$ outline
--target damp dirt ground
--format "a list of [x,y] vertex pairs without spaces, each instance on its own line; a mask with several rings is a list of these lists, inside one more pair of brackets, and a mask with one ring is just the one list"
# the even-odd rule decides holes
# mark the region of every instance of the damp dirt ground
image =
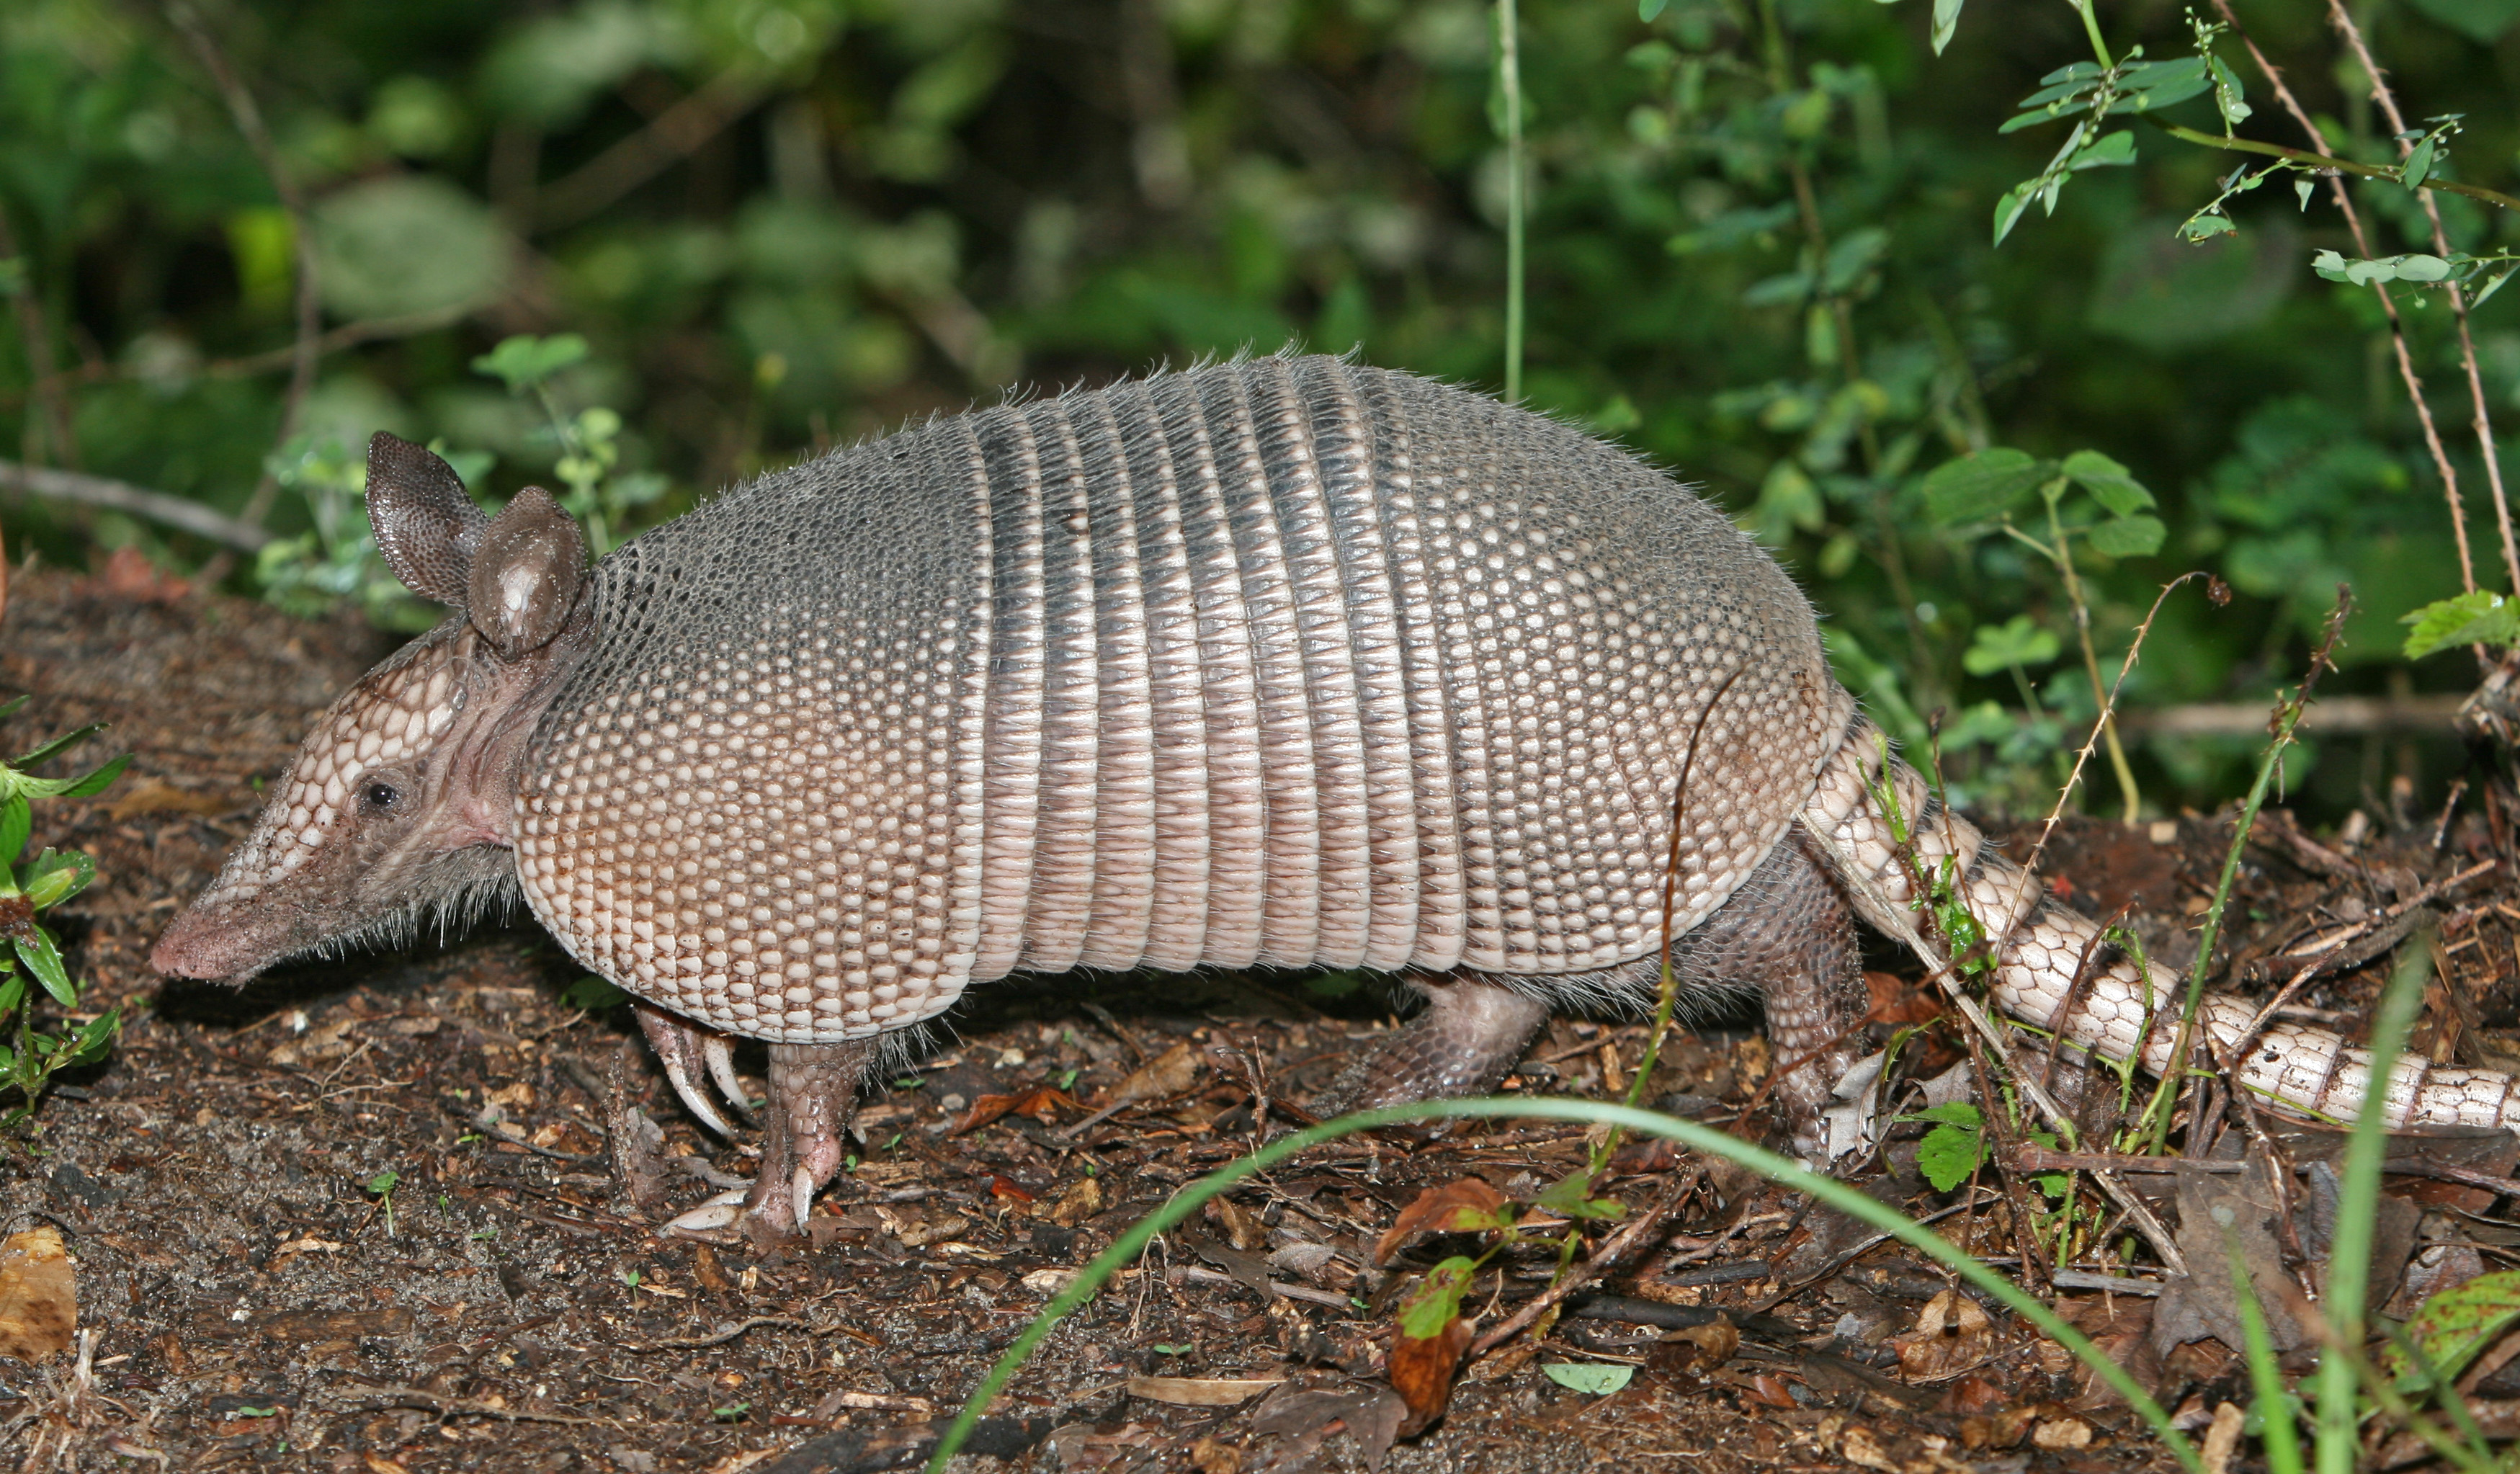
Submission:
[[[909,1467],[1060,1280],[1183,1184],[1289,1128],[1270,1102],[1304,1100],[1390,1018],[1371,986],[1341,993],[1299,974],[1025,979],[984,988],[866,1098],[854,1170],[826,1195],[807,1243],[777,1257],[665,1233],[615,1189],[606,1155],[607,1083],[634,1033],[624,1009],[567,1006],[579,970],[530,923],[494,924],[404,952],[290,966],[241,990],[157,978],[148,948],[245,830],[312,715],[391,644],[351,621],[301,624],[257,605],[53,573],[20,574],[0,625],[0,692],[33,694],[0,734],[11,751],[93,720],[135,764],[107,793],[41,807],[34,842],[90,851],[100,879],[56,917],[90,1008],[121,1010],[114,1053],[45,1100],[35,1129],[0,1142],[0,1235],[49,1225],[72,1258],[81,1342],[34,1366],[0,1357],[0,1468],[749,1471],[777,1474]],[[2002,1311],[1988,1317],[1930,1263],[1737,1171],[1631,1143],[1593,1190],[1631,1206],[1669,1203],[1663,1228],[1548,1334],[1472,1362],[1430,1431],[1393,1443],[1385,1365],[1400,1299],[1467,1235],[1418,1235],[1377,1264],[1377,1242],[1423,1190],[1471,1179],[1526,1204],[1587,1159],[1582,1129],[1500,1121],[1431,1139],[1349,1139],[1265,1175],[1177,1229],[1049,1339],[997,1404],[968,1469],[1082,1470],[2136,1469],[2171,1462],[2131,1414]],[[2243,876],[2233,975],[2264,993],[2280,979],[2277,951],[2500,854],[2483,819],[2381,812],[2364,846],[2258,844]],[[2196,818],[2139,828],[2075,822],[2048,851],[2055,891],[2101,916],[2133,900],[2156,950],[2173,956],[2219,865],[2228,824]],[[2488,1055],[2509,1015],[2520,915],[2501,870],[2427,898],[2452,982],[2426,1022],[2431,1046]],[[1676,1034],[1644,1096],[1754,1139],[1775,1129],[1750,1103],[1777,1064],[1750,1017]],[[2065,1290],[2055,1303],[2112,1344],[2197,1431],[2245,1377],[2212,1339],[2152,1351],[2144,1298]],[[1914,1129],[1854,1177],[1999,1262],[2019,1263],[1999,1191],[1936,1193],[1915,1173]],[[1639,1024],[1557,1022],[1510,1088],[1597,1095],[1624,1089],[1644,1044]],[[663,1140],[677,1209],[750,1172],[750,1147],[698,1130],[640,1059],[633,1081]],[[1876,1031],[1909,1030],[1925,1074],[1962,1055],[1909,969],[1880,953]],[[1464,1308],[1491,1326],[1551,1281],[1552,1252],[1533,1246],[1482,1265]],[[2296,997],[2348,1031],[2364,1027],[2385,950]],[[1088,1121],[1129,1078],[1148,1097]],[[2495,1223],[2498,1198],[2470,1188],[2469,1218]]]

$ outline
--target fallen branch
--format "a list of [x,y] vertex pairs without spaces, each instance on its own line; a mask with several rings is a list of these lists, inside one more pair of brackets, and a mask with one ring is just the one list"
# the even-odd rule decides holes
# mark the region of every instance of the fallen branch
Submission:
[[195,502],[104,477],[0,460],[0,485],[45,497],[123,512],[199,535],[242,552],[254,553],[272,540],[271,535],[248,522],[221,514]]

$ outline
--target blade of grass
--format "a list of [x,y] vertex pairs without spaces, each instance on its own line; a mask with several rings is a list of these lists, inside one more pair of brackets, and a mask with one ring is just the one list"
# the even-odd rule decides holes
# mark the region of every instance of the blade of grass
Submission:
[[2134,1407],[2182,1465],[2193,1474],[2206,1474],[2203,1460],[2191,1443],[2173,1426],[2166,1411],[2133,1376],[2043,1303],[1939,1234],[1848,1184],[1818,1175],[1786,1158],[1700,1124],[1607,1102],[1559,1098],[1491,1098],[1414,1103],[1361,1112],[1294,1133],[1193,1183],[1119,1236],[1044,1308],[969,1396],[928,1461],[929,1474],[940,1474],[985,1410],[1060,1320],[1087,1303],[1113,1274],[1138,1257],[1154,1237],[1241,1181],[1315,1145],[1357,1132],[1426,1120],[1514,1118],[1607,1124],[1662,1139],[1739,1164],[1788,1189],[1803,1192],[1912,1246],[1997,1299],[2085,1362]]
[[1508,403],[1520,402],[1524,335],[1525,214],[1522,108],[1518,56],[1518,21],[1516,0],[1497,0],[1498,67],[1508,173],[1507,199],[1508,242],[1504,396]]
[[[2380,1005],[2371,1043],[2365,1099],[2351,1132],[2342,1175],[2323,1311],[2331,1349],[2358,1352],[2365,1336],[2365,1308],[2382,1163],[2385,1151],[2387,1086],[2421,1006],[2430,969],[2433,930],[2428,926],[2409,939]],[[2359,1378],[2353,1355],[2321,1355],[2318,1371],[2316,1463],[2319,1474],[2353,1474],[2359,1451]]]
[[2271,1474],[2305,1474],[2298,1429],[2295,1425],[2294,1400],[2285,1387],[2262,1308],[2245,1269],[2235,1234],[2226,1226],[2227,1257],[2233,1282],[2237,1311],[2244,1334],[2246,1356],[2261,1425],[2261,1435]]

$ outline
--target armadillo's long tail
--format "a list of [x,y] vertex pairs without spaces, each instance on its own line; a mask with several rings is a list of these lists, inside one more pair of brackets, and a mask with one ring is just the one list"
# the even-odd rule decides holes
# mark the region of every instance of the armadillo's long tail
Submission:
[[[1804,811],[1801,822],[1830,855],[1860,916],[1894,937],[1912,938],[1919,930],[1916,875],[1955,874],[1958,899],[1991,936],[2008,935],[1990,997],[1997,1011],[2114,1061],[2136,1060],[2157,1075],[2170,1069],[2186,980],[2175,970],[2154,964],[2148,981],[2132,958],[2098,944],[2098,925],[2066,907],[2048,904],[2043,887],[2018,865],[1983,850],[1983,835],[1968,820],[1940,808],[1922,775],[1892,754],[1873,724],[1858,718]],[[2258,1033],[2235,1069],[2241,1088],[2282,1108],[2339,1120],[2354,1120],[2371,1094],[2369,1052],[2323,1029],[2277,1020]],[[2497,1071],[2444,1067],[2409,1054],[2395,1063],[2382,1097],[2387,1124],[2451,1123],[2520,1128],[2520,1078]],[[2256,1016],[2249,1005],[2209,995],[2199,1009],[2198,1025],[2225,1058]],[[2087,956],[2094,971],[2077,1000],[2068,996]]]

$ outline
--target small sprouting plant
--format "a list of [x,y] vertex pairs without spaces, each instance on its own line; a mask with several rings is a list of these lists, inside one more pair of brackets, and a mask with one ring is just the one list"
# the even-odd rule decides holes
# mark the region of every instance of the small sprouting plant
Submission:
[[472,360],[474,372],[500,379],[514,395],[531,395],[543,410],[549,424],[540,433],[559,449],[555,471],[565,487],[558,496],[564,509],[584,526],[592,555],[600,558],[615,546],[634,510],[658,500],[667,487],[664,477],[652,472],[624,472],[619,469],[621,416],[602,404],[564,414],[551,390],[553,378],[587,358],[588,346],[582,335],[564,334],[549,337],[521,335],[503,339],[493,350]]
[[[108,1051],[119,1024],[118,1010],[110,1010],[83,1022],[76,1021],[80,991],[64,964],[56,938],[40,917],[83,890],[93,880],[96,867],[88,854],[45,849],[31,861],[18,863],[31,834],[33,799],[95,794],[110,784],[131,761],[127,753],[74,779],[51,780],[29,777],[26,771],[68,750],[103,730],[100,723],[67,734],[0,767],[0,932],[9,944],[0,954],[0,1100],[16,1099],[0,1117],[0,1129],[15,1129],[31,1118],[53,1076],[66,1069],[94,1062]],[[65,1033],[36,1029],[33,987],[39,987],[73,1022]],[[0,719],[18,712],[28,698],[22,695],[0,707]]]
[[[313,526],[305,533],[266,544],[257,556],[256,574],[268,602],[299,617],[319,617],[343,601],[354,601],[375,626],[407,632],[427,629],[440,616],[435,607],[412,596],[379,554],[364,509],[366,470],[364,458],[332,436],[298,435],[270,458],[269,469],[276,482],[304,499]],[[491,466],[488,454],[456,452],[437,441],[428,448],[446,459],[469,485]]]

